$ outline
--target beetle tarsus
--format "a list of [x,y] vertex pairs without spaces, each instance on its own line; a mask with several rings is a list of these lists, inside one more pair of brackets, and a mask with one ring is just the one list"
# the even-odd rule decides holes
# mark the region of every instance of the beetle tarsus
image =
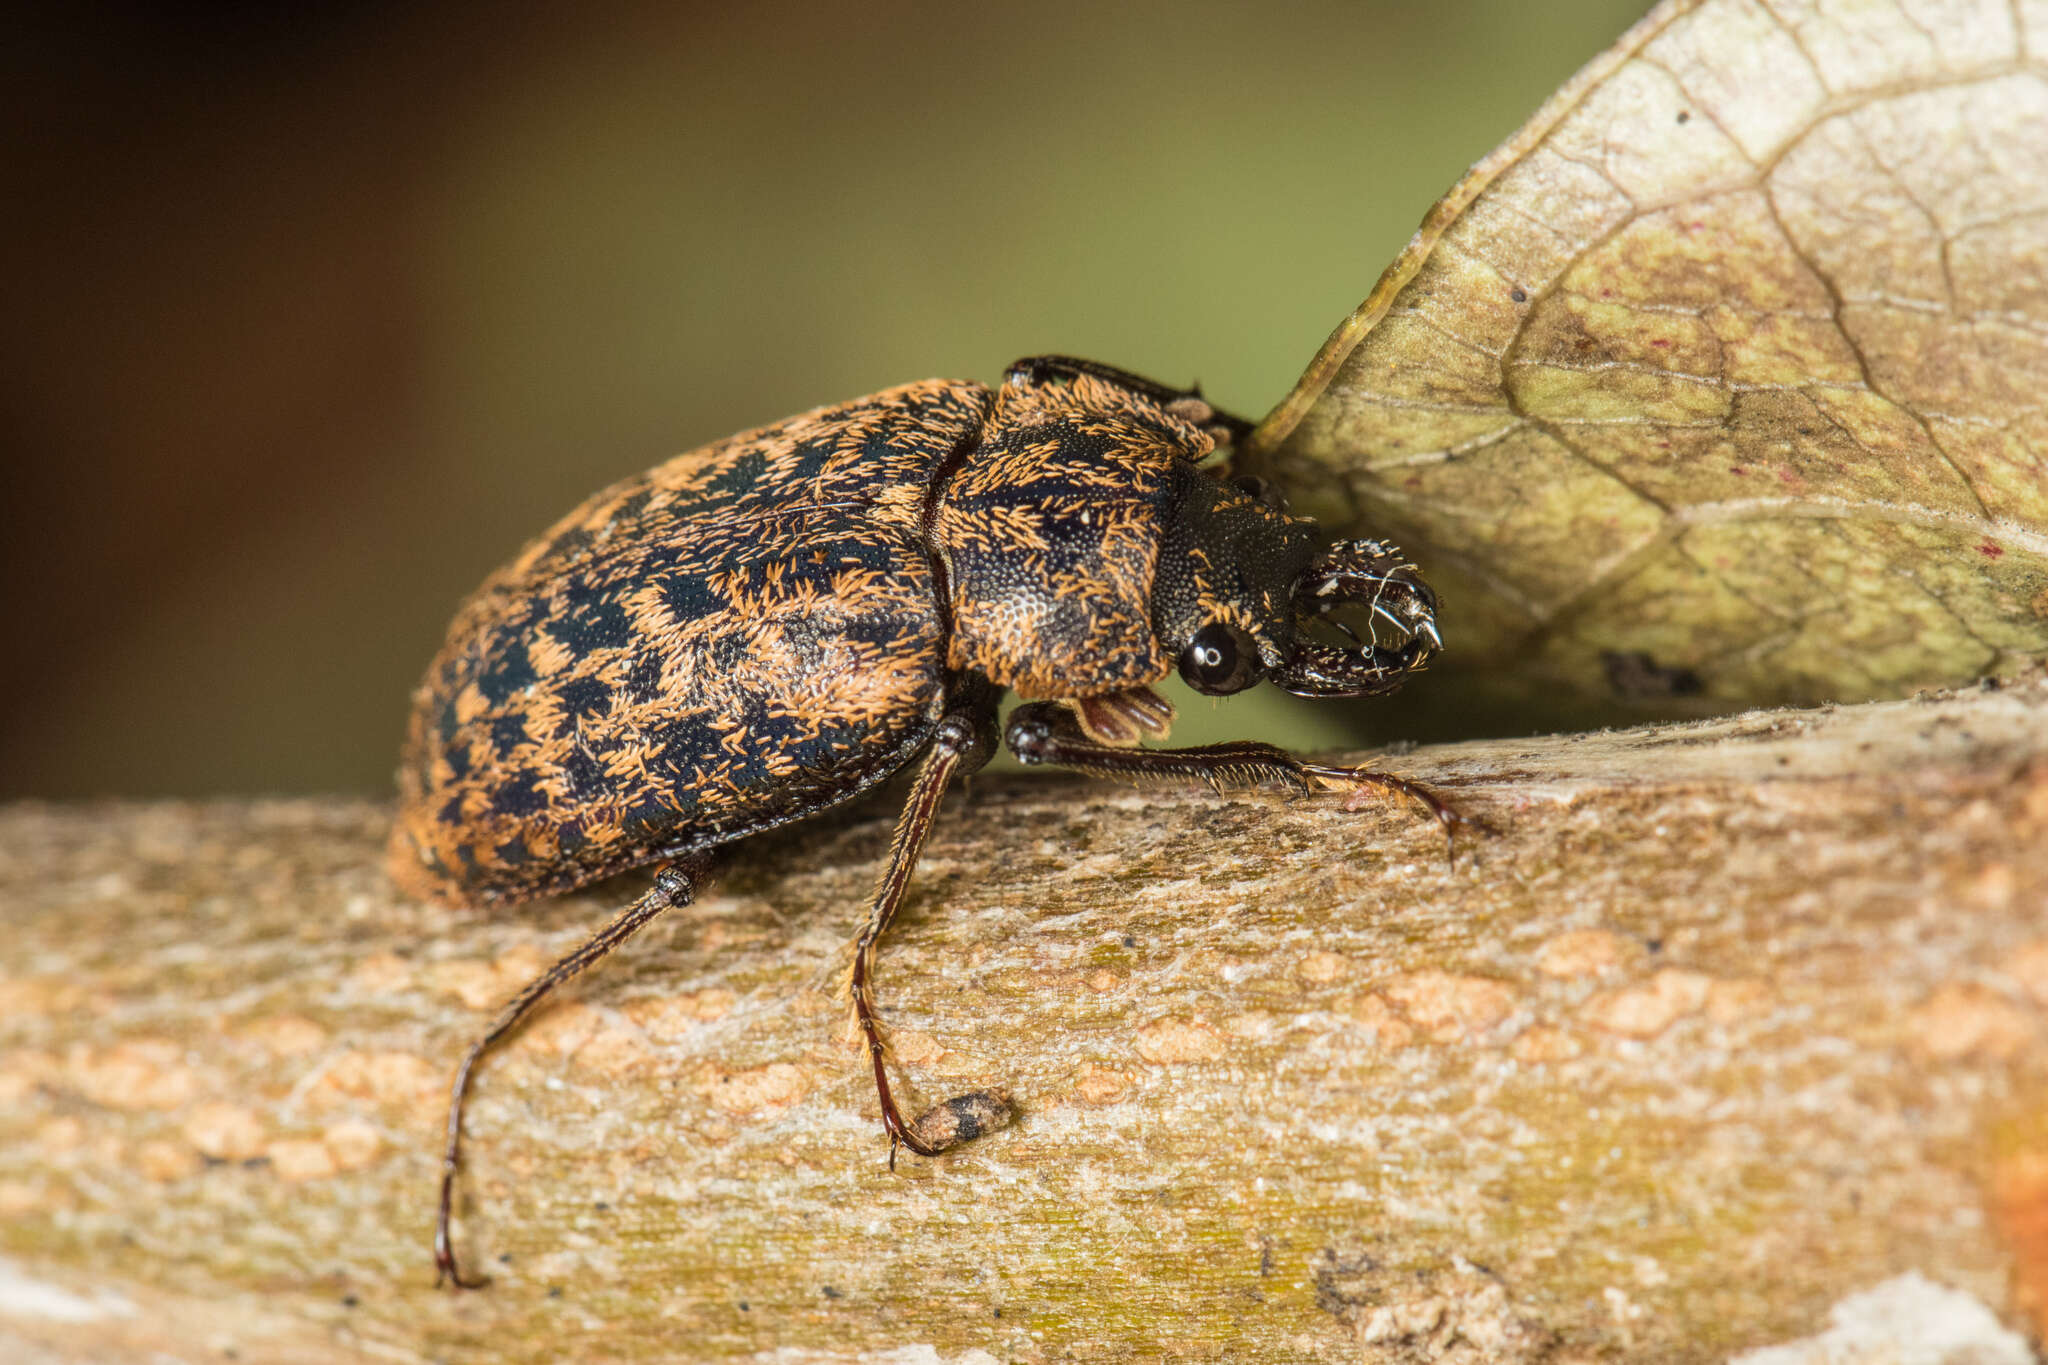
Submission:
[[1378,771],[1300,762],[1300,768],[1306,776],[1328,782],[1349,784],[1359,789],[1376,789],[1407,797],[1421,805],[1442,827],[1446,841],[1447,866],[1454,866],[1456,828],[1474,823],[1423,784]]
[[465,1279],[459,1270],[453,1251],[450,1229],[454,1180],[457,1168],[452,1161],[444,1161],[444,1170],[440,1188],[439,1211],[434,1241],[436,1272],[435,1289],[445,1285],[458,1290],[482,1288],[489,1283],[487,1278]]

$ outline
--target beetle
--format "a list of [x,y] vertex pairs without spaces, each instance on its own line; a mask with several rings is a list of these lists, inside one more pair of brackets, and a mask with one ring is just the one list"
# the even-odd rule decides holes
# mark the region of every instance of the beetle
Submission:
[[[1046,355],[1016,362],[998,387],[940,379],[899,387],[716,442],[599,492],[526,547],[463,603],[412,701],[388,865],[402,891],[440,902],[492,906],[570,890],[635,867],[659,863],[652,888],[515,995],[463,1055],[451,1084],[435,1238],[436,1281],[466,1288],[449,1235],[464,1100],[477,1062],[555,988],[600,960],[661,912],[690,901],[715,849],[840,804],[918,765],[851,963],[850,988],[891,1148],[930,1156],[981,1131],[1006,1104],[997,1091],[951,1101],[937,1123],[903,1119],[892,1093],[870,985],[874,948],[897,908],[945,790],[994,754],[1000,698],[1020,694],[1002,737],[1017,759],[1113,777],[1392,791],[1418,800],[1450,831],[1460,817],[1425,787],[1385,773],[1309,763],[1261,742],[1157,750],[1174,713],[1151,686],[1175,670],[1200,693],[1235,694],[1264,678],[1300,696],[1345,697],[1390,692],[1441,649],[1435,595],[1393,546],[1365,539],[1328,544],[1262,480],[1226,477],[1207,458],[1252,430],[1202,398],[1095,362]],[[1337,613],[1364,614],[1364,640]]]

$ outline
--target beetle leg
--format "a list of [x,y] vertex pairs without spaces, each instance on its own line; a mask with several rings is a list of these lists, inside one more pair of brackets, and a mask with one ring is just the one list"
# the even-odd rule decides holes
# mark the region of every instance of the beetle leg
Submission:
[[886,1049],[872,999],[873,950],[898,907],[947,786],[954,776],[974,771],[985,763],[995,750],[994,696],[978,691],[942,718],[896,827],[886,870],[877,888],[867,920],[856,941],[849,984],[855,1012],[870,1053],[883,1124],[890,1139],[890,1165],[893,1170],[897,1148],[904,1147],[919,1155],[934,1156],[951,1144],[930,1142],[900,1114],[891,1091],[885,1060]]
[[1449,852],[1456,827],[1468,821],[1426,786],[1388,773],[1306,762],[1274,746],[1249,740],[1178,749],[1146,749],[1111,746],[1090,739],[1073,713],[1061,703],[1039,702],[1019,706],[1011,713],[1004,740],[1011,753],[1025,765],[1047,764],[1126,781],[1199,780],[1220,793],[1226,785],[1276,785],[1306,793],[1325,785],[1375,788],[1405,796],[1424,806],[1443,828]]
[[451,1223],[454,1181],[458,1170],[462,1113],[472,1072],[485,1053],[520,1024],[557,986],[571,980],[612,952],[662,911],[690,903],[696,882],[709,860],[701,856],[670,863],[656,873],[654,886],[583,943],[530,982],[502,1008],[487,1031],[466,1052],[451,1085],[435,1237],[436,1288],[447,1282],[457,1289],[478,1288],[488,1281],[465,1279],[459,1271],[452,1246]]

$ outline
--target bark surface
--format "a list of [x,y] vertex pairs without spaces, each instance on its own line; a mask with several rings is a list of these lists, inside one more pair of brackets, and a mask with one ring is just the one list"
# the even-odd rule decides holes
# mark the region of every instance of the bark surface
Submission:
[[660,1360],[773,1356],[778,1360],[1426,1360],[1707,1359],[1819,1332],[1843,1297],[1913,1272],[1974,1298],[2038,1341],[2048,1296],[2048,682],[2039,673],[1997,689],[1619,732],[1435,747],[1386,758],[1486,824],[1447,867],[1441,835],[1411,808],[990,776],[950,799],[881,961],[879,995],[907,1084],[923,1102],[1002,1083],[1021,1111],[1009,1129],[890,1174],[840,979],[894,817],[887,798],[742,847],[699,903],[666,916],[486,1062],[470,1106],[457,1245],[493,1284],[462,1296],[433,1291],[429,1242],[445,1086],[457,1055],[504,997],[603,921],[640,883],[484,916],[396,898],[379,863],[388,810],[339,800],[8,808],[0,820],[0,1355],[12,1360]]

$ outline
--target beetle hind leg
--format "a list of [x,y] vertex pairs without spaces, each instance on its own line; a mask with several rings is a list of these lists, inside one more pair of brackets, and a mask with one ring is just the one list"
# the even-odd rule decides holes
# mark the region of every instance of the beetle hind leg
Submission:
[[1169,780],[1200,781],[1219,793],[1228,786],[1274,785],[1305,793],[1324,788],[1374,789],[1406,797],[1422,805],[1442,827],[1450,854],[1456,828],[1470,822],[1428,787],[1394,775],[1367,769],[1310,763],[1267,743],[1240,741],[1177,749],[1140,749],[1103,744],[1090,737],[1072,711],[1059,702],[1037,702],[1016,707],[1005,730],[1005,744],[1019,761],[1028,765],[1051,765],[1128,781]]
[[710,859],[699,855],[675,861],[657,871],[654,886],[579,946],[526,985],[504,1005],[486,1032],[474,1041],[462,1059],[450,1088],[434,1245],[437,1288],[446,1283],[457,1289],[474,1289],[488,1281],[464,1278],[454,1253],[451,1229],[454,1185],[459,1169],[461,1122],[472,1073],[486,1052],[512,1031],[558,986],[575,978],[613,951],[663,911],[688,904]]
[[1008,1120],[1008,1096],[999,1090],[977,1092],[951,1100],[914,1120],[903,1118],[891,1089],[886,1062],[886,1046],[873,1001],[873,958],[875,947],[896,912],[950,780],[980,768],[995,751],[995,697],[978,690],[954,706],[941,721],[895,829],[886,869],[875,893],[867,921],[856,939],[849,983],[856,1019],[869,1051],[884,1129],[889,1137],[891,1170],[899,1147],[923,1156],[934,1156]]

